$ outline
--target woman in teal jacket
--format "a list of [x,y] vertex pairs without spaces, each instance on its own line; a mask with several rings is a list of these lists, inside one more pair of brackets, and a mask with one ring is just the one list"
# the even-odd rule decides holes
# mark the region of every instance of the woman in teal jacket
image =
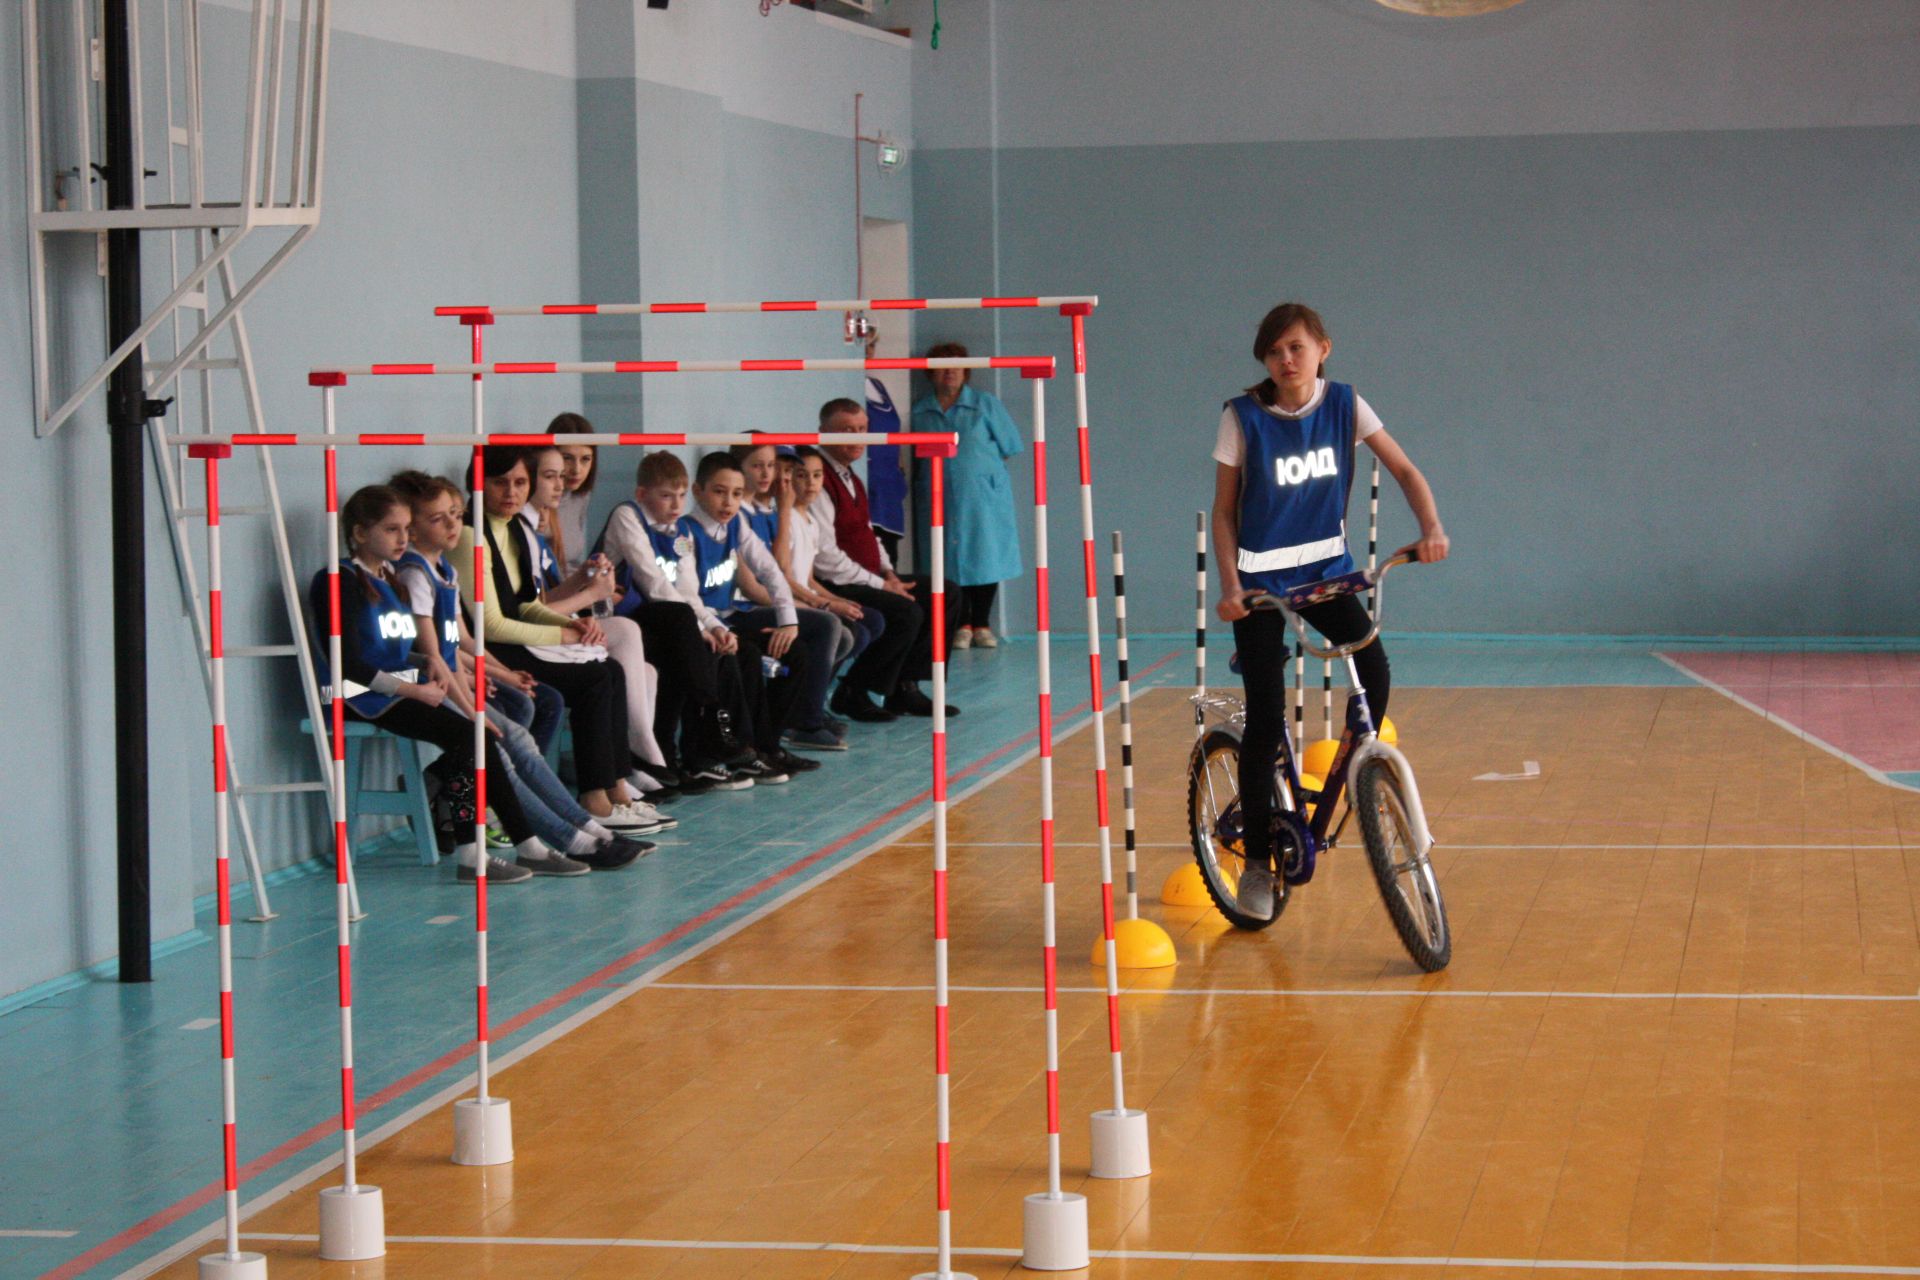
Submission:
[[[998,643],[990,627],[990,613],[999,582],[1019,576],[1022,565],[1015,505],[1005,460],[1023,451],[1020,433],[1003,404],[992,394],[969,387],[967,369],[936,369],[928,374],[933,388],[912,406],[912,429],[916,432],[952,432],[958,436],[958,454],[945,465],[945,569],[947,584],[959,587],[954,648],[995,647]],[[930,479],[925,466],[916,468],[916,517],[920,548],[929,546]],[[929,358],[967,357],[967,349],[958,343],[943,343],[928,351]]]

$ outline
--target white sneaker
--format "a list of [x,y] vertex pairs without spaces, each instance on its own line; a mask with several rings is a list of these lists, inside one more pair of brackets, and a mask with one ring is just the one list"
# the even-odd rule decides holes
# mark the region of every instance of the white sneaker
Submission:
[[624,834],[649,834],[666,829],[671,823],[651,805],[644,801],[635,801],[625,804],[615,804],[608,815],[597,819],[604,826],[613,831]]
[[987,649],[994,649],[998,647],[999,642],[992,630],[988,627],[973,627],[972,632],[972,646]]
[[955,650],[964,650],[969,649],[973,646],[972,629],[963,625],[956,630],[950,647]]
[[1242,914],[1260,921],[1271,919],[1274,905],[1274,879],[1272,869],[1266,864],[1246,864],[1239,879],[1236,897],[1236,908]]

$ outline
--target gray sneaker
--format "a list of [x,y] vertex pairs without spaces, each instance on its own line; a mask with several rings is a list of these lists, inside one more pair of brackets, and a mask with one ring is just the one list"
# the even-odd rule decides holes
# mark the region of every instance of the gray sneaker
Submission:
[[[528,869],[491,855],[487,858],[487,879],[491,884],[512,884],[530,879],[534,873]],[[478,877],[474,868],[461,865],[457,871],[457,880],[462,883],[473,883]]]
[[538,855],[522,854],[515,860],[519,867],[534,875],[568,877],[589,874],[592,869],[588,864],[575,860],[551,849],[547,849]]
[[1254,919],[1265,921],[1272,917],[1274,902],[1274,877],[1270,866],[1263,864],[1246,864],[1239,879],[1235,906],[1240,913]]

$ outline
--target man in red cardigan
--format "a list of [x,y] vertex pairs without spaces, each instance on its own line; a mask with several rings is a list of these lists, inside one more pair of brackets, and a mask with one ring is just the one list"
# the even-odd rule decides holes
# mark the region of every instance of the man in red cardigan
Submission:
[[[933,705],[918,683],[931,677],[931,584],[922,577],[900,578],[873,531],[865,485],[852,468],[866,450],[864,444],[828,445],[821,449],[827,460],[823,490],[813,507],[816,521],[826,525],[814,573],[839,593],[884,617],[885,630],[847,671],[831,705],[834,713],[860,721],[901,714],[932,715]],[[855,433],[868,431],[866,408],[856,400],[842,398],[828,401],[819,412],[822,433]],[[884,709],[873,706],[872,696],[884,699]],[[948,706],[947,715],[959,715],[958,708]],[[829,531],[836,548],[826,546]]]

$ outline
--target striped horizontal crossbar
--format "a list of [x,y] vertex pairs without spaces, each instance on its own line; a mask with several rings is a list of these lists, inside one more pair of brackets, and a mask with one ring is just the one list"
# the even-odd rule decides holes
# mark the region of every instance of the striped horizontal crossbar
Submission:
[[952,298],[919,298],[819,300],[781,300],[738,302],[575,303],[495,306],[479,305],[436,306],[437,316],[493,316],[528,317],[594,315],[679,314],[704,314],[936,310],[1031,309],[1099,305],[1097,296],[1087,295]]
[[279,446],[336,447],[403,445],[470,447],[477,445],[525,447],[564,444],[614,445],[691,445],[720,447],[737,444],[844,445],[953,445],[958,437],[947,433],[817,433],[588,433],[557,436],[551,433],[439,434],[396,435],[389,433],[334,434],[248,433],[167,437],[167,444],[221,443],[239,446]]
[[1051,376],[1057,364],[1052,356],[988,356],[984,357],[910,357],[707,360],[644,360],[573,362],[558,361],[438,364],[434,363],[377,363],[369,365],[317,368],[310,371],[309,379],[339,380],[359,376],[385,376],[678,373],[823,372],[954,369],[1011,369]]

